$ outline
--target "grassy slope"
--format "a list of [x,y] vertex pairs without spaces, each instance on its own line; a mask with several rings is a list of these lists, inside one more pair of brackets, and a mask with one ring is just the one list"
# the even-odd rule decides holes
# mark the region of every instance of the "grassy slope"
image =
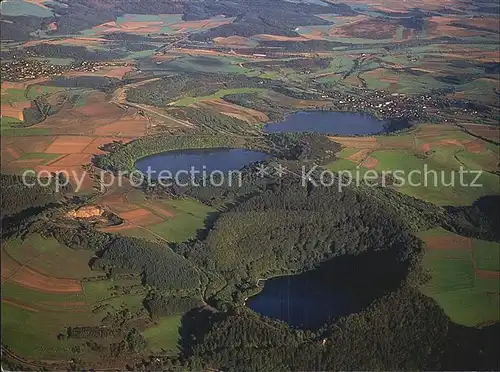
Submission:
[[[499,283],[499,278],[482,278],[477,274],[476,269],[486,269],[499,272],[498,260],[500,249],[499,244],[480,240],[472,240],[472,251],[467,243],[463,246],[453,245],[441,250],[427,250],[423,262],[425,268],[429,271],[431,278],[421,289],[423,293],[435,299],[453,321],[462,325],[473,326],[500,320]],[[451,233],[440,229],[436,229],[418,234],[425,241],[437,237],[455,236]]]

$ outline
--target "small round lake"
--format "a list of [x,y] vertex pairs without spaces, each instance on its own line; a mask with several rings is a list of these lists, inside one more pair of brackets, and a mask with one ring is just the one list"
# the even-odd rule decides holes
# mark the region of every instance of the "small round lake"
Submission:
[[303,132],[309,132],[329,134],[334,134],[343,136],[364,135],[369,135],[389,132],[407,127],[408,123],[404,121],[400,121],[396,122],[380,120],[370,115],[358,113],[346,112],[316,111],[304,111],[288,115],[283,121],[279,122],[270,123],[266,125],[264,131],[268,133]]
[[330,318],[346,315],[359,310],[359,305],[354,294],[346,289],[321,286],[313,272],[294,276],[276,277],[265,281],[264,288],[259,294],[248,299],[247,304],[252,310],[268,317],[281,320],[292,326],[309,329],[317,328]]
[[236,148],[208,148],[206,149],[189,149],[164,152],[139,159],[135,164],[136,169],[146,174],[149,166],[153,172],[152,177],[163,171],[168,171],[175,174],[181,171],[189,171],[193,169],[200,172],[205,171],[208,173],[218,171],[225,173],[232,171],[238,170],[251,163],[264,160],[271,156],[265,153],[251,150]]
[[406,270],[404,265],[400,265],[394,255],[389,252],[366,252],[355,256],[340,256],[321,264],[318,268],[296,275],[280,276],[271,278],[260,283],[263,288],[261,292],[247,299],[246,304],[252,310],[267,317],[283,321],[290,325],[304,329],[317,329],[330,319],[344,316],[361,311],[375,299],[396,288],[404,277]]

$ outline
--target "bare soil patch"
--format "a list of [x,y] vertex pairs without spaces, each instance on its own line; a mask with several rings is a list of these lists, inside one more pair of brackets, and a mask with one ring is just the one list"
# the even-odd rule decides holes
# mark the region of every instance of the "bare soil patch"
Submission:
[[357,152],[353,154],[346,158],[349,160],[359,164],[360,163],[364,160],[370,155],[372,151],[369,149],[362,149]]
[[5,104],[1,105],[0,109],[1,111],[1,115],[7,117],[11,117],[19,120],[22,121],[24,120],[23,111],[24,108],[28,108],[31,106],[31,102],[27,101],[23,101],[25,102],[14,102],[10,104]]
[[500,141],[500,128],[496,126],[480,125],[463,125],[469,132],[477,136],[488,139],[498,142]]
[[429,236],[424,238],[427,248],[427,249],[444,250],[459,250],[457,249],[466,250],[472,250],[472,240],[466,237],[455,235],[457,236]]
[[201,101],[196,105],[200,106],[205,107],[230,116],[236,117],[249,123],[261,123],[269,121],[269,119],[267,115],[259,111],[253,109],[247,108],[227,102],[221,99],[210,99]]
[[483,270],[476,269],[475,272],[476,277],[486,279],[500,279],[500,273],[499,271],[495,271]]
[[82,287],[80,282],[73,279],[50,277],[29,268],[23,266],[8,278],[8,280],[22,286],[44,292],[53,293],[78,293],[82,291]]
[[58,136],[52,143],[45,151],[46,153],[59,154],[81,154],[84,149],[94,140],[94,137],[82,136]]
[[134,225],[144,226],[148,225],[157,224],[163,222],[163,219],[155,215],[146,209],[140,208],[129,212],[120,213],[119,216],[123,219],[129,222]]
[[378,160],[370,156],[369,156],[361,163],[361,167],[362,166],[369,169],[373,169],[377,166],[378,162]]
[[480,140],[472,140],[474,141],[464,142],[463,144],[468,152],[475,153],[480,153],[484,151],[485,149],[485,145],[484,141]]
[[329,136],[328,138],[333,141],[339,143],[344,147],[352,148],[351,147],[362,149],[376,149],[381,147],[380,143],[378,143],[376,137],[343,137]]
[[117,136],[134,137],[138,137],[146,135],[146,131],[148,123],[147,118],[139,115],[127,115],[111,123],[99,126],[95,131],[95,134],[101,136]]
[[422,144],[419,148],[420,151],[425,153],[426,152],[430,151],[431,149],[431,144],[429,143],[426,143]]
[[385,39],[390,39],[394,40],[396,36],[396,33],[400,26],[397,21],[379,18],[369,18],[361,18],[352,22],[339,26],[330,28],[329,35],[330,36],[372,39],[378,40]]
[[40,153],[44,152],[54,140],[57,137],[47,136],[24,136],[20,137],[13,137],[12,144],[23,153],[37,152]]
[[240,46],[244,47],[247,46],[251,46],[252,44],[251,40],[249,38],[238,36],[232,36],[228,37],[218,37],[213,40],[219,45],[231,47],[232,46]]
[[20,158],[22,155],[22,153],[13,146],[11,145],[8,145],[2,149],[11,157],[11,158],[16,159]]

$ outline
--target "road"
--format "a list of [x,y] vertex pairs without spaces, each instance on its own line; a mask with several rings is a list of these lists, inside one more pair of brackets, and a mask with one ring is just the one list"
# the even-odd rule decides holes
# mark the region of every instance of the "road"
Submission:
[[122,108],[127,107],[132,107],[143,111],[163,118],[171,121],[182,126],[193,129],[194,125],[186,121],[178,119],[167,114],[159,111],[147,105],[136,103],[131,102],[127,100],[127,92],[130,88],[134,88],[160,80],[162,78],[158,77],[156,78],[149,79],[138,82],[125,85],[116,89],[113,94],[112,98],[110,102],[115,104]]

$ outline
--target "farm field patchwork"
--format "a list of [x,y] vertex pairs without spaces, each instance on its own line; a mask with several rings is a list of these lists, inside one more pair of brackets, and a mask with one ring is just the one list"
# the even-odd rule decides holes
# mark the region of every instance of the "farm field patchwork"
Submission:
[[[365,173],[367,169],[374,169],[381,173],[399,171],[406,177],[404,183],[395,188],[400,192],[441,205],[468,205],[481,196],[500,193],[500,177],[492,172],[498,169],[498,153],[487,149],[491,145],[486,142],[475,138],[451,126],[430,124],[419,126],[408,134],[393,136],[364,137],[360,138],[336,137],[329,137],[334,141],[339,142],[344,148],[337,156],[341,159],[328,165],[328,168],[335,171],[360,169],[361,175]],[[469,172],[487,170],[482,172],[474,184],[483,185],[480,187],[470,187],[478,174]],[[461,181],[459,172],[461,167],[465,172]],[[419,171],[411,176],[411,181],[408,177],[412,171]]]
[[105,228],[104,231],[115,232],[127,236],[144,238],[148,240],[157,241],[165,240],[174,243],[179,243],[196,237],[197,231],[203,229],[210,214],[215,213],[215,209],[204,205],[198,201],[186,198],[174,199],[147,200],[141,190],[129,189],[124,189],[101,199],[100,203],[119,215],[126,222],[117,226]]
[[[121,1],[3,0],[1,5],[2,43],[0,157],[6,202],[2,198],[2,223],[6,226],[1,245],[2,347],[6,354],[4,369],[69,370],[329,370],[496,370],[499,361],[492,335],[500,323],[500,243],[483,239],[499,239],[490,212],[500,196],[499,107],[498,5],[491,0],[437,2],[433,0],[349,0],[346,4],[328,0]],[[245,169],[244,188],[219,190],[133,185],[127,176],[107,186],[96,177],[103,171],[107,181],[121,172],[136,170],[138,159],[167,151],[197,150],[220,147],[266,153],[268,159]],[[332,111],[368,115],[387,122],[382,129],[347,137],[308,133],[268,133],[265,125],[304,111]],[[277,163],[294,170],[317,164],[333,172],[350,172],[358,177],[403,171],[405,183],[399,186],[392,175],[384,179],[387,189],[345,188],[343,194],[323,188],[299,186],[291,172],[279,175]],[[254,295],[290,314],[295,312],[292,296],[304,277],[304,292],[315,295],[318,285],[336,297],[333,305],[322,295],[317,304],[307,301],[306,321],[294,322],[251,305]],[[78,193],[69,186],[56,195],[49,190],[23,188],[19,176],[28,169],[39,173],[68,172],[73,187],[84,180]],[[319,329],[307,324],[323,306],[328,313]],[[253,172],[263,165],[276,169],[267,178]],[[273,294],[272,283],[286,283]],[[416,282],[424,268],[426,282]],[[461,183],[460,168],[469,172]],[[358,276],[371,271],[385,275]]]
[[436,229],[417,234],[426,244],[426,251],[423,263],[425,268],[429,271],[431,278],[421,289],[423,293],[435,299],[453,321],[468,326],[483,325],[500,320],[498,311],[500,290],[499,286],[500,274],[500,245],[497,243],[463,237],[441,229]]

